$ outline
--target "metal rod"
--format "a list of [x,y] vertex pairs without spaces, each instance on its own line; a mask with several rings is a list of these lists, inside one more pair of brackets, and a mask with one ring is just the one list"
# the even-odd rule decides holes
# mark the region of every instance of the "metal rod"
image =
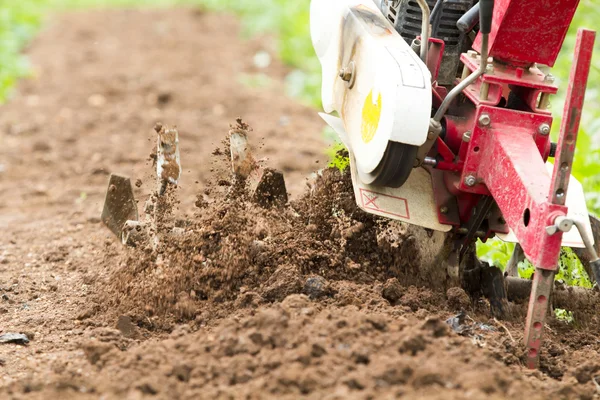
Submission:
[[421,38],[421,42],[420,57],[425,64],[427,63],[427,58],[429,39],[429,28],[430,12],[429,7],[426,0],[416,0],[421,9],[422,15]]
[[482,34],[481,51],[481,57],[480,68],[477,70],[472,72],[467,78],[463,80],[450,91],[444,99],[433,118],[433,120],[439,123],[447,111],[453,100],[478,78],[485,73],[487,69],[488,49],[488,44],[489,34]]
[[584,225],[581,221],[577,219],[573,219],[572,221],[577,228],[583,241],[587,251],[589,252],[590,260],[592,262],[597,261],[599,258],[592,241],[590,237],[588,236]]

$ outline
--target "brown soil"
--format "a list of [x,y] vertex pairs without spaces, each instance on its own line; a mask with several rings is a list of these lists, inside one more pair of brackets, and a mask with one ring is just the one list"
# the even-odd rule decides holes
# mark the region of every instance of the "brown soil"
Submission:
[[[0,344],[0,397],[5,398],[71,399],[322,398],[591,398],[599,397],[600,369],[598,321],[592,317],[586,326],[550,321],[540,371],[529,371],[522,366],[522,306],[514,306],[515,320],[499,322],[490,318],[485,300],[471,301],[462,290],[437,291],[423,288],[410,276],[429,255],[417,252],[430,234],[371,217],[355,207],[348,177],[330,169],[307,183],[307,177],[325,163],[322,124],[315,112],[283,96],[282,79],[286,71],[276,60],[265,72],[273,79],[270,88],[248,88],[239,82],[240,73],[259,73],[251,59],[258,50],[274,51],[269,38],[241,41],[233,18],[190,10],[128,11],[67,14],[55,19],[29,50],[37,74],[23,83],[0,115],[0,222],[4,232],[0,245],[0,333],[26,333],[31,340],[28,345]],[[131,176],[140,209],[157,188],[149,154],[154,150],[155,122],[178,125],[183,171],[179,188],[168,187],[166,205],[172,209],[160,229],[180,228],[181,235],[166,236],[158,252],[123,248],[99,221],[109,172],[119,172]],[[254,128],[249,135],[258,161],[283,172],[292,201],[283,206],[261,204],[229,174],[226,132],[239,114]],[[459,335],[444,321],[465,310]]]

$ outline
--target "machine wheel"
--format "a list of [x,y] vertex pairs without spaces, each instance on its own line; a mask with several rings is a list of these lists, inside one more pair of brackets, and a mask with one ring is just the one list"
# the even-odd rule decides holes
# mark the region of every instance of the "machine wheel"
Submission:
[[365,174],[365,183],[378,186],[382,186],[394,188],[399,188],[406,182],[414,166],[417,154],[418,147],[406,144],[389,141],[384,155],[379,165],[371,173]]

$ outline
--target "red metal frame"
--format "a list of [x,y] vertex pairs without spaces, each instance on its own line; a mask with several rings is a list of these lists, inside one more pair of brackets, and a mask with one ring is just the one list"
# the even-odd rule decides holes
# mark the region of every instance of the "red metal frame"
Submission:
[[[429,155],[437,159],[436,169],[432,172],[434,192],[440,222],[460,227],[467,224],[477,203],[483,195],[492,195],[502,214],[498,221],[490,222],[487,236],[495,232],[507,232],[507,224],[515,234],[527,257],[536,266],[526,325],[527,365],[532,368],[537,366],[545,318],[561,246],[562,232],[547,234],[546,227],[554,225],[557,217],[567,215],[565,201],[595,36],[595,31],[579,30],[553,173],[548,173],[545,164],[551,147],[549,131],[552,125],[552,117],[539,97],[555,94],[558,88],[533,63],[553,65],[579,0],[496,0],[490,43],[491,67],[462,93],[468,100],[450,110],[444,121],[444,132]],[[481,60],[477,54],[470,52],[461,56],[464,67],[471,71],[478,70]],[[445,97],[446,91],[433,84],[434,107]],[[428,64],[437,73],[439,50]],[[473,47],[479,51],[479,37]]]
[[[553,66],[557,57],[578,4],[580,0],[495,0],[495,4],[489,49],[490,56],[516,66],[524,66],[536,63]],[[472,47],[478,51],[481,51],[481,40],[479,36]]]

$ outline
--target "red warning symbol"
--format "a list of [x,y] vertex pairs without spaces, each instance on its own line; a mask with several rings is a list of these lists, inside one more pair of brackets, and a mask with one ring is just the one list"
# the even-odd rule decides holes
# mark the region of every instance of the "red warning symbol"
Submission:
[[380,193],[367,190],[360,188],[362,207],[367,210],[371,210],[378,213],[387,214],[406,219],[410,219],[410,217],[407,199]]

